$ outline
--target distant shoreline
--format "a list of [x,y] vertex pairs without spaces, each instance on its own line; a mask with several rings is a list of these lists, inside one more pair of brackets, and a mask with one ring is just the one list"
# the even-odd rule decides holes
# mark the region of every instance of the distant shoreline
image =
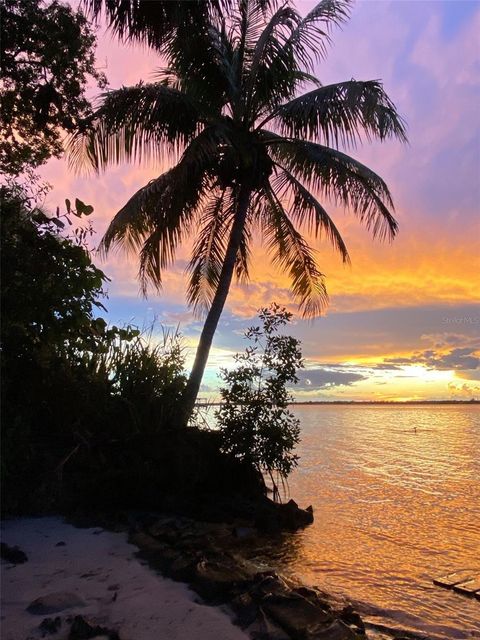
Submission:
[[[480,400],[473,399],[471,400],[442,400],[400,401],[358,401],[336,400],[312,401],[296,401],[289,403],[289,406],[313,406],[322,405],[373,406],[408,406],[412,405],[416,406],[423,405],[431,406],[432,405],[480,405]],[[197,402],[197,407],[208,406],[220,406],[222,402],[206,402]]]
[[333,401],[296,401],[289,404],[292,405],[353,405],[357,406],[370,405],[385,405],[389,406],[414,405],[465,405],[480,404],[480,400],[445,400],[399,401],[337,401],[331,400]]

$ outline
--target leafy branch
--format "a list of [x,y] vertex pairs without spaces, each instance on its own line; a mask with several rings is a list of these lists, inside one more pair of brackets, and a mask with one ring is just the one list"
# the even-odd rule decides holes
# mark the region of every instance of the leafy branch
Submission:
[[292,452],[299,439],[299,422],[289,410],[288,405],[293,399],[286,386],[298,382],[297,371],[304,366],[299,341],[291,336],[278,334],[279,329],[291,321],[292,314],[274,302],[270,307],[261,309],[258,315],[263,325],[250,327],[245,333],[245,337],[250,343],[243,353],[236,354],[234,359],[237,366],[233,370],[221,369],[221,376],[225,384],[221,391],[222,403],[216,415],[220,428],[223,451],[267,474],[272,482],[275,500],[279,498],[278,484],[273,476],[278,475],[282,483],[298,463],[298,456]]

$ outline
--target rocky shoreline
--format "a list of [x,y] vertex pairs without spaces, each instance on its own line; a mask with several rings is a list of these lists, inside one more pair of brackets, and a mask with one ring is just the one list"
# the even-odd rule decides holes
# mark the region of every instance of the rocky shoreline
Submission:
[[[186,583],[208,604],[227,607],[235,623],[253,640],[365,640],[365,638],[407,640],[429,640],[424,636],[413,635],[403,631],[395,632],[383,626],[364,622],[361,616],[346,599],[294,581],[271,568],[260,566],[248,558],[255,543],[261,538],[265,546],[265,532],[252,526],[253,522],[240,519],[229,523],[204,522],[181,516],[151,516],[137,519],[130,531],[129,541],[139,548],[138,556],[148,561],[149,565],[174,580]],[[302,522],[304,516],[294,501],[284,506],[290,513],[292,531],[295,515]],[[269,542],[274,545],[279,541],[272,537]],[[306,513],[314,514],[310,507]]]
[[[103,516],[76,518],[76,524],[90,529],[61,525],[72,537],[55,543],[50,549],[51,558],[44,560],[55,566],[57,555],[70,553],[70,562],[76,563],[75,538],[85,547],[85,566],[99,565],[98,544],[103,536],[104,549],[110,549],[110,545],[122,545],[120,555],[109,550],[103,561],[103,568],[80,572],[77,576],[64,571],[69,581],[58,585],[55,578],[49,583],[50,591],[45,591],[23,608],[28,614],[42,616],[34,634],[25,637],[50,637],[54,640],[81,640],[100,637],[116,640],[158,639],[166,623],[164,618],[157,618],[143,635],[130,635],[128,621],[137,596],[128,592],[129,585],[122,585],[126,568],[117,567],[115,583],[110,584],[115,555],[124,562],[126,549],[123,541],[128,534],[129,549],[134,549],[140,563],[146,564],[157,573],[178,583],[185,583],[200,599],[197,604],[204,613],[198,612],[208,627],[209,618],[205,611],[224,610],[244,637],[254,640],[418,640],[420,636],[399,632],[364,621],[362,617],[346,599],[299,583],[252,559],[256,547],[281,545],[278,526],[274,526],[273,513],[284,529],[296,530],[313,519],[312,509],[302,510],[292,501],[284,505],[274,505],[268,516],[231,519],[227,522],[204,521],[184,515],[160,515],[156,513],[125,513],[107,518]],[[99,583],[94,588],[101,593],[102,607],[88,605],[88,597],[82,605],[78,597],[86,595],[81,589],[91,580]],[[5,546],[8,561],[14,568],[16,561],[22,569],[29,564],[29,552]],[[158,597],[145,586],[150,578],[139,578],[138,590],[144,588],[143,600],[150,600],[149,605],[155,612],[161,605]],[[133,615],[142,620],[146,617],[139,608],[133,610]],[[124,605],[119,609],[117,598],[122,592]],[[225,640],[227,631],[222,631],[218,636],[218,640]],[[208,635],[199,634],[191,637],[202,639]],[[40,520],[36,530],[42,531]]]
[[269,569],[262,570],[241,555],[241,540],[255,535],[255,531],[243,522],[230,525],[194,521],[188,518],[165,516],[153,519],[150,523],[138,523],[129,540],[139,548],[139,556],[163,574],[175,580],[185,582],[207,603],[213,605],[227,605],[233,613],[234,623],[240,626],[253,640],[297,640],[322,638],[336,640],[355,640],[365,637],[365,628],[359,615],[354,612],[351,606],[317,590],[301,586]]

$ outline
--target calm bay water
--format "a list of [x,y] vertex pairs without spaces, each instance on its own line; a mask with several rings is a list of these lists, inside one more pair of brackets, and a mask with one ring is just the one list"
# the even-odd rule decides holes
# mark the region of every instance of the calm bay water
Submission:
[[461,568],[471,568],[480,573],[480,407],[460,405],[406,406],[295,406],[294,411],[301,421],[302,441],[298,451],[301,457],[300,466],[289,479],[290,493],[301,506],[314,505],[315,524],[292,537],[275,559],[283,571],[293,573],[306,583],[344,594],[380,622],[424,633],[433,638],[480,638],[480,602],[450,592],[433,585],[431,579]]

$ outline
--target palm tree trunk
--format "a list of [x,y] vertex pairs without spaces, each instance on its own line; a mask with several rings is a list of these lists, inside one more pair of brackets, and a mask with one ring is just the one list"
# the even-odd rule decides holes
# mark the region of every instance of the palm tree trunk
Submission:
[[218,285],[209,311],[206,318],[197,349],[194,363],[183,396],[181,420],[180,426],[186,427],[194,408],[215,332],[228,295],[234,271],[238,251],[241,241],[248,210],[251,188],[245,185],[240,187],[235,215]]

